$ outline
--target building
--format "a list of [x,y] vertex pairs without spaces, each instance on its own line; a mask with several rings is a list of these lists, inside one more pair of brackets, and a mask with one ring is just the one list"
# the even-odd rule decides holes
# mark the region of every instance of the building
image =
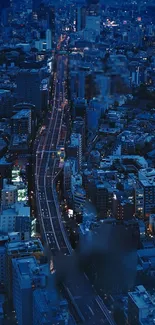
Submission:
[[0,160],[0,191],[3,187],[3,181],[6,177],[7,179],[11,178],[12,164],[12,162],[9,162],[5,159],[7,158],[2,157]]
[[47,284],[47,281],[49,273],[49,269],[48,264],[45,264],[40,266],[34,256],[28,256],[30,257],[15,258],[12,260],[13,278],[12,277],[13,285],[13,303],[16,314],[17,320],[20,325],[33,325],[33,293],[35,289],[40,288],[45,288]]
[[21,102],[23,103],[19,103],[15,105],[14,105],[13,109],[14,113],[15,114],[21,111],[31,111],[30,115],[29,116],[31,120],[31,132],[32,134],[35,130],[37,124],[37,120],[36,111],[35,105],[29,103]]
[[84,152],[86,144],[85,127],[85,123],[84,119],[80,118],[82,117],[78,117],[74,120],[73,125],[73,133],[77,133],[81,134],[82,140],[82,148],[83,152]]
[[150,233],[154,235],[155,233],[155,214],[151,214],[149,217],[149,231],[152,232]]
[[55,289],[54,291],[43,289],[38,289],[33,292],[33,325],[43,325],[58,324],[67,325],[69,320],[68,305],[66,301],[64,300],[60,302],[58,302],[56,298]]
[[71,187],[71,177],[72,173],[71,162],[69,159],[65,161],[64,164],[64,195],[66,196],[68,191],[70,191]]
[[92,16],[86,16],[86,29],[95,31],[98,36],[100,33],[100,16],[94,16],[90,15]]
[[119,193],[114,193],[113,198],[113,215],[116,219],[121,220],[129,220],[133,219],[134,214],[135,210],[134,204],[128,199],[127,198],[123,198],[123,196],[118,192]]
[[6,279],[7,281],[6,276],[6,248],[5,244],[6,244],[9,238],[8,235],[1,234],[0,237],[0,262],[1,260],[0,267],[0,289],[2,293],[6,288]]
[[48,16],[48,28],[51,32],[52,48],[54,47],[55,35],[55,28],[56,30],[55,23],[55,6],[51,6],[49,7]]
[[154,324],[155,312],[154,302],[152,300],[149,294],[146,290],[144,286],[140,285],[138,286],[137,286],[135,291],[131,292],[128,293],[128,323],[131,325],[135,325]]
[[81,134],[77,133],[72,133],[71,136],[71,146],[76,148],[77,150],[77,154],[76,159],[77,157],[79,169],[81,168],[82,160],[82,138]]
[[47,29],[46,32],[46,48],[47,50],[51,50],[52,48],[52,33],[50,29]]
[[78,117],[82,117],[85,121],[86,115],[87,103],[85,99],[81,98],[78,98],[74,100],[73,107],[73,116],[74,118]]
[[17,202],[15,203],[7,209],[5,207],[4,211],[3,208],[0,213],[0,231],[5,233],[12,232],[16,231],[20,233],[22,239],[28,240],[30,238],[31,226],[30,212],[30,208],[29,206],[25,206],[23,202]]
[[10,0],[1,0],[0,5],[0,10],[1,10],[5,8],[10,8],[11,4],[12,1]]
[[106,216],[111,216],[112,212],[112,204],[113,194],[113,190],[109,183],[105,181],[104,182],[94,181],[90,179],[88,185],[88,195],[95,206],[97,210],[98,214],[98,217],[101,219],[108,217]]
[[77,213],[83,214],[83,210],[85,205],[86,199],[86,193],[84,189],[80,186],[75,186],[74,189],[73,196],[74,208],[74,212]]
[[1,208],[4,209],[2,210],[7,209],[17,202],[17,187],[15,185],[9,184],[8,185],[7,179],[4,179],[3,182],[3,188],[1,192]]
[[139,180],[139,186],[137,185],[136,191],[136,195],[141,195],[141,204],[143,203],[143,207],[141,206],[142,210],[142,214],[144,218],[149,218],[150,214],[153,214],[155,210],[155,169],[151,168],[145,168],[147,169],[143,169],[139,170],[138,176]]
[[12,284],[13,280],[12,275],[12,260],[16,258],[26,257],[33,256],[39,261],[44,254],[43,253],[43,247],[39,239],[32,239],[25,241],[21,241],[20,234],[18,233],[13,233],[8,237],[10,238],[6,245],[6,272],[7,286],[7,290],[8,298],[12,300]]
[[0,107],[1,105],[0,113],[0,117],[3,118],[11,117],[13,109],[13,105],[15,104],[15,99],[11,93],[11,91],[10,90],[0,89]]
[[32,8],[33,12],[37,12],[37,11],[39,8],[42,2],[42,0],[33,0],[32,3]]
[[35,105],[37,114],[40,114],[42,109],[41,90],[41,79],[42,81],[41,75],[41,71],[38,69],[21,69],[18,74],[17,77],[17,92],[18,98],[20,102],[26,102]]
[[32,128],[31,115],[31,110],[25,109],[22,110],[18,112],[14,115],[12,116],[11,121],[11,126],[12,134],[26,135],[29,134],[31,135]]
[[82,185],[82,176],[79,174],[74,174],[76,175],[72,175],[71,178],[71,189],[72,195],[74,193],[74,189],[78,186],[81,187]]

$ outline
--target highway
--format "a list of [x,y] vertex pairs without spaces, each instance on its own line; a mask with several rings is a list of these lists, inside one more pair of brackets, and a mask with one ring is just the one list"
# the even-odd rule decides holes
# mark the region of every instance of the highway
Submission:
[[[44,240],[50,249],[53,256],[59,255],[59,252],[64,255],[72,255],[72,250],[62,221],[60,208],[56,188],[56,178],[62,169],[61,148],[63,145],[62,133],[64,110],[67,104],[65,89],[65,84],[68,60],[67,56],[63,55],[57,54],[57,70],[54,75],[54,86],[53,97],[51,107],[51,111],[48,112],[45,124],[43,129],[40,133],[37,140],[35,171],[35,190],[37,211]],[[80,273],[76,267],[73,273],[69,274],[64,283],[64,287],[68,300],[70,300],[75,307],[77,314],[78,314],[79,324],[92,325],[109,325],[107,324],[115,325],[110,313],[100,298],[93,289],[87,277],[84,273]]]

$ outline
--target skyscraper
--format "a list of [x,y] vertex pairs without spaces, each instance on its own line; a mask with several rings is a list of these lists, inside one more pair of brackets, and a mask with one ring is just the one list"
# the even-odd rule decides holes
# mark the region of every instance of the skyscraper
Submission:
[[34,256],[22,258],[16,258],[12,260],[13,272],[13,302],[18,322],[21,325],[33,325],[33,291],[37,288],[45,288],[47,282],[48,274],[48,264],[46,264],[39,266]]
[[[33,12],[36,12],[43,1],[41,0],[33,0],[33,5],[32,6]],[[6,0],[4,0],[4,1],[5,1]]]
[[12,1],[10,0],[1,0],[0,3],[0,10],[4,9],[5,8],[10,8],[11,4]]

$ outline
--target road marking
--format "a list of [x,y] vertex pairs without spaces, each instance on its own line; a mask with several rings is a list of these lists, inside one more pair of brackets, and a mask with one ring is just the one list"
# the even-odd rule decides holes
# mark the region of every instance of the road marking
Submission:
[[88,308],[93,316],[94,316],[94,313],[92,309],[88,304],[87,306]]

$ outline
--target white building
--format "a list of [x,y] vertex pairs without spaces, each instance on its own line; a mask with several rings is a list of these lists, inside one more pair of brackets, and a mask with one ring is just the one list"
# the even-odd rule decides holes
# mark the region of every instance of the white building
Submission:
[[13,185],[7,183],[7,179],[4,179],[3,182],[3,188],[1,192],[1,208],[4,209],[8,209],[9,207],[17,202],[18,193],[17,192],[17,187]]
[[46,48],[47,50],[51,50],[52,48],[52,34],[50,29],[47,29],[46,32]]
[[0,216],[0,231],[7,232],[5,233],[17,231],[25,234],[25,238],[29,239],[30,231],[30,207],[26,206],[25,207],[23,203],[16,203],[7,209],[1,211]]
[[79,169],[81,168],[82,160],[82,138],[81,134],[77,133],[72,133],[71,136],[71,144],[72,146],[76,146],[78,148],[77,153],[77,157],[78,161]]
[[100,34],[100,16],[86,16],[86,29],[90,29],[94,30],[97,34]]

